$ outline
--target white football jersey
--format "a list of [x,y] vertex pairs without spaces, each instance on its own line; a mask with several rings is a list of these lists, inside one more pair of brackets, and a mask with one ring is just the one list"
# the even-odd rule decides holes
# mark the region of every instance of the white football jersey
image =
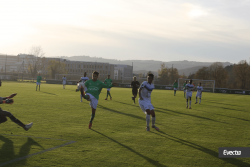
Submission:
[[67,80],[66,77],[63,77],[62,80],[65,81]]
[[146,81],[145,81],[141,84],[140,88],[142,88],[141,93],[141,97],[144,99],[142,100],[151,101],[151,94],[154,88],[155,88],[153,83],[150,84]]
[[197,92],[201,93],[203,89],[203,87],[201,86],[197,86]]
[[186,91],[187,92],[192,92],[194,88],[194,85],[193,85],[189,83],[188,84],[187,83],[185,87]]
[[81,77],[81,79],[83,83],[87,81],[88,80],[90,79],[87,77]]

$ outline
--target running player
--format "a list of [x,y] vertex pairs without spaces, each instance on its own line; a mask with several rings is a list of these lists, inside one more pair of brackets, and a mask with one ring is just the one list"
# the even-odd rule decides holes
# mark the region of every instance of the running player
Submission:
[[135,99],[137,96],[139,86],[140,88],[140,83],[137,81],[136,80],[137,77],[135,76],[134,75],[133,80],[131,83],[130,87],[132,87],[132,95],[133,95],[132,99],[134,102],[135,105]]
[[40,72],[37,77],[37,82],[36,83],[37,87],[36,85],[36,92],[37,90],[38,85],[39,87],[39,92],[40,90],[40,86],[42,78],[40,75]]
[[183,85],[184,97],[185,99],[186,95],[186,91],[185,87],[187,83],[187,80],[186,80]]
[[66,85],[67,78],[64,76],[62,79],[63,89],[65,89],[65,85]]
[[178,88],[178,84],[176,80],[175,81],[173,84],[174,92],[174,97],[176,95],[176,91]]
[[84,95],[83,89],[82,87],[80,91],[82,95],[82,96],[89,101],[90,101],[90,105],[92,109],[92,113],[89,125],[89,129],[91,129],[93,120],[95,116],[95,113],[97,106],[99,98],[99,94],[101,93],[102,88],[111,88],[113,85],[111,83],[107,84],[104,84],[102,81],[98,80],[97,79],[99,75],[100,74],[96,71],[94,71],[92,75],[92,79],[89,80],[84,83],[85,87],[87,87],[87,91],[85,92],[86,94]]
[[[20,126],[25,130],[27,131],[28,130],[32,127],[33,123],[32,122],[26,125],[22,123],[22,122],[12,115],[13,114],[7,111],[2,110],[0,106],[0,124],[5,122],[7,121],[7,117],[8,117],[15,123]],[[13,99],[10,98],[12,98],[17,95],[15,94],[17,93],[13,94],[7,97],[0,97],[0,104],[4,104],[2,103],[8,104],[12,104],[14,103]]]
[[[106,84],[112,84],[112,79],[110,79],[110,75],[108,75],[104,82]],[[110,100],[112,100],[111,94],[110,93],[110,89],[112,88],[107,88],[107,95],[105,100],[107,100],[109,94],[110,97]]]
[[196,99],[196,103],[194,104],[197,104],[197,97],[200,99],[199,102],[200,105],[202,96],[203,87],[201,86],[201,82],[200,82],[198,87],[197,85],[197,90]]
[[146,115],[146,130],[149,131],[150,131],[149,122],[150,124],[150,114],[152,117],[152,128],[154,128],[159,131],[159,128],[155,126],[155,113],[153,105],[151,103],[151,94],[154,88],[155,88],[153,83],[152,82],[154,78],[154,75],[152,74],[148,74],[147,79],[147,81],[144,81],[141,85],[139,91],[139,105],[142,110]]
[[191,78],[188,84],[187,83],[185,87],[186,91],[186,105],[187,103],[186,108],[188,108],[188,98],[189,100],[189,109],[193,109],[191,107],[191,103],[192,91],[194,88],[193,83],[192,85],[192,80]]

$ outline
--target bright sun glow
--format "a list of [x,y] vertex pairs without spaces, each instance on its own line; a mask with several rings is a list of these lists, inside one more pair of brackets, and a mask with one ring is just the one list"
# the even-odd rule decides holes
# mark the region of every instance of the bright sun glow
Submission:
[[188,13],[188,17],[193,18],[197,18],[201,16],[205,15],[205,12],[201,11],[203,10],[196,9],[194,9],[189,12]]

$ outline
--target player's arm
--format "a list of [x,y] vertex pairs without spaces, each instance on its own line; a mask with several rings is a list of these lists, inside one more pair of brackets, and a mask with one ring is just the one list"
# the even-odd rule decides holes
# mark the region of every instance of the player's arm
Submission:
[[142,96],[141,98],[141,93],[142,87],[140,87],[139,92],[139,96],[140,100],[143,100]]

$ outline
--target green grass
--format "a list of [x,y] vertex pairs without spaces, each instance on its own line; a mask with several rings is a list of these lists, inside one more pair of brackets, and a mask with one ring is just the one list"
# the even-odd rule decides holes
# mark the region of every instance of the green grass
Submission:
[[12,93],[18,93],[14,99],[15,103],[12,105],[1,105],[2,109],[9,111],[19,119],[25,123],[34,122],[33,127],[29,131],[25,131],[10,120],[0,125],[0,164],[66,143],[67,141],[53,139],[63,139],[77,142],[6,165],[6,167],[17,167],[74,166],[115,166],[146,166],[191,167],[195,166],[199,167],[238,166],[250,166],[250,158],[226,158],[222,159],[218,158],[218,147],[250,147],[250,109],[250,96],[240,95],[203,93],[202,105],[194,104],[195,100],[193,97],[192,105],[192,109],[186,109],[182,91],[177,91],[177,96],[173,96],[173,91],[165,90],[154,90],[152,93],[152,104],[154,105],[156,114],[156,125],[160,128],[159,132],[152,129],[149,133],[145,129],[145,115],[139,107],[138,102],[134,105],[131,99],[131,89],[125,88],[111,88],[111,94],[114,100],[105,102],[106,88],[101,93],[92,129],[87,129],[91,115],[91,110],[87,101],[80,103],[80,94],[75,92],[76,86],[71,86],[67,85],[66,89],[62,89],[62,85],[48,84],[42,84],[40,92],[35,90],[35,83],[3,82],[3,86],[0,89],[0,97],[7,96]]

